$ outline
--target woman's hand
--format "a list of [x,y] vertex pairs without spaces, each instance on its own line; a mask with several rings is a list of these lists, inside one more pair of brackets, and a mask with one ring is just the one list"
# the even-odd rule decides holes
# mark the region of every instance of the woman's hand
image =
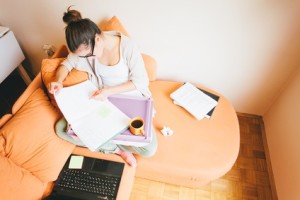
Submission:
[[107,96],[108,98],[111,94],[109,90],[109,89],[102,88],[104,89],[97,90],[92,94],[91,99],[94,99],[103,101],[107,99]]
[[63,86],[61,82],[50,82],[48,86],[48,91],[52,94],[58,94]]
[[121,93],[126,92],[132,91],[136,89],[135,85],[131,82],[133,81],[127,81],[127,82],[116,86],[112,86],[107,88],[103,88],[99,90],[97,90],[92,94],[90,98],[96,99],[99,100],[105,100],[110,96],[112,95]]

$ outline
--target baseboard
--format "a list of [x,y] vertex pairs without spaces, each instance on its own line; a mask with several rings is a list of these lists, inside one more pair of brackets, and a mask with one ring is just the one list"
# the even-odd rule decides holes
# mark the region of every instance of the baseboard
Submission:
[[237,113],[238,116],[244,116],[254,118],[258,120],[260,124],[261,129],[262,137],[266,159],[267,168],[269,177],[270,186],[272,194],[272,199],[274,200],[278,200],[277,192],[275,183],[274,176],[271,163],[269,150],[266,135],[265,128],[264,124],[263,117],[259,115],[250,114],[242,113]]
[[260,117],[260,124],[261,128],[264,147],[265,152],[266,156],[267,169],[268,169],[270,185],[272,193],[273,200],[278,200],[277,192],[275,183],[274,176],[272,168],[270,156],[267,140],[265,129],[264,123],[263,121],[263,117]]

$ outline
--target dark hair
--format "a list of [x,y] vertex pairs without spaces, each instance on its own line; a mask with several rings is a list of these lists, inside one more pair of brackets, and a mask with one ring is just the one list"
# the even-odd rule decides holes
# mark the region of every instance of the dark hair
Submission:
[[75,10],[70,10],[71,6],[66,10],[68,11],[64,13],[63,20],[67,25],[66,29],[65,30],[65,34],[68,47],[69,48],[71,52],[73,52],[82,44],[89,46],[94,46],[95,40],[95,35],[97,34],[101,34],[101,30],[98,27],[94,22],[87,18],[82,19],[81,14],[79,11]]

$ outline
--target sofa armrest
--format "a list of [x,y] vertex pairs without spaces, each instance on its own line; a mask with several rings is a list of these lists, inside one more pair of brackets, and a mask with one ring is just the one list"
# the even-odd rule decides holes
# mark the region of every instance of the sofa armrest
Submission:
[[13,106],[12,109],[12,114],[14,114],[19,110],[30,95],[38,88],[43,87],[41,76],[40,72],[29,85],[26,89],[16,101]]
[[0,119],[0,129],[12,116],[12,114],[7,114],[3,115]]

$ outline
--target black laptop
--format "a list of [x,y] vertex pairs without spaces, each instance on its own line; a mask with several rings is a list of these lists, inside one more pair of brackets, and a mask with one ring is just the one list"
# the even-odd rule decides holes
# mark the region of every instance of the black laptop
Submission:
[[62,170],[59,175],[58,179],[55,183],[53,190],[50,196],[45,199],[49,200],[115,200],[117,196],[120,183],[124,167],[124,163],[87,157],[75,155],[71,155],[68,159]]

